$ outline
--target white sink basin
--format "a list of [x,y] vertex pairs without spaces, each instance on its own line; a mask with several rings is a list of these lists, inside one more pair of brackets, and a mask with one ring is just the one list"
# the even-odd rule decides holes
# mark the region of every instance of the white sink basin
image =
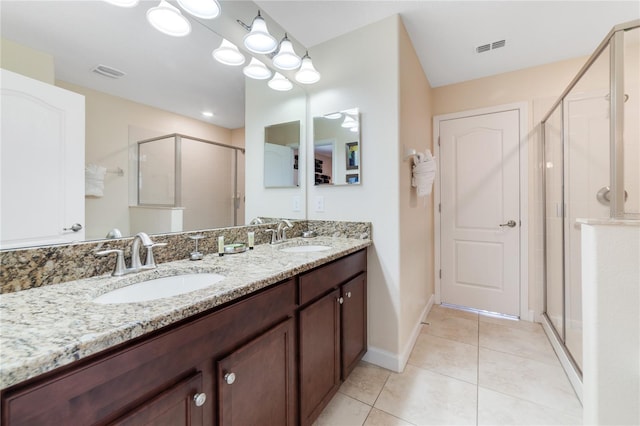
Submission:
[[331,246],[319,245],[302,245],[300,246],[293,246],[281,249],[281,251],[289,253],[301,253],[314,252],[323,251],[331,249]]
[[215,284],[223,280],[224,276],[214,273],[194,273],[189,274],[165,277],[145,281],[120,288],[104,294],[94,299],[93,302],[101,304],[116,304],[142,302],[170,297],[202,289]]

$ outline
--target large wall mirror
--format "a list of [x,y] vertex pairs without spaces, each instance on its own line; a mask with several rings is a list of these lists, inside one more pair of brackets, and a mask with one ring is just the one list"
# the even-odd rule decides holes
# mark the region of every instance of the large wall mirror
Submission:
[[[241,68],[224,65],[212,59],[212,51],[221,45],[223,37],[239,45],[246,32],[235,20],[251,23],[259,7],[251,1],[220,1],[221,15],[211,20],[196,18],[183,11],[191,26],[191,33],[184,37],[170,37],[149,26],[145,16],[148,9],[158,3],[143,1],[131,8],[117,7],[105,1],[22,1],[2,0],[0,33],[3,43],[3,65],[6,45],[17,46],[50,58],[54,71],[52,84],[82,94],[86,100],[86,133],[85,144],[86,162],[106,167],[104,196],[85,199],[86,239],[102,239],[114,228],[118,228],[125,237],[139,230],[132,224],[130,208],[138,199],[131,189],[137,180],[130,148],[139,141],[175,133],[237,147],[255,148],[245,133],[245,79]],[[224,219],[217,219],[217,214],[204,212],[202,216],[215,219],[204,224],[198,219],[181,231],[245,224],[245,204],[250,202],[245,191],[245,152],[231,149],[223,150],[224,164],[205,162],[205,156],[194,148],[194,158],[202,163],[195,167],[183,167],[183,171],[209,170],[227,171],[225,177],[216,176],[211,183],[208,176],[194,178],[204,186],[220,188],[220,198],[208,204],[225,207]],[[271,115],[289,99],[303,105],[304,91],[295,86],[291,92],[277,92],[277,101],[264,106]],[[100,64],[124,73],[119,79],[92,71]],[[279,39],[285,32],[264,13],[270,32]],[[297,115],[293,117],[280,116],[272,123],[283,123],[299,119]],[[172,232],[149,225],[153,232]],[[291,171],[292,185],[296,186],[296,174]],[[248,63],[252,55],[242,51]],[[238,190],[233,190],[237,175]],[[267,81],[258,81],[268,89]],[[260,135],[260,150],[264,140]]]
[[314,117],[313,121],[314,149],[314,173],[315,185],[356,185],[361,183],[361,172],[362,166],[361,162],[360,117],[358,107],[331,113],[320,116]]

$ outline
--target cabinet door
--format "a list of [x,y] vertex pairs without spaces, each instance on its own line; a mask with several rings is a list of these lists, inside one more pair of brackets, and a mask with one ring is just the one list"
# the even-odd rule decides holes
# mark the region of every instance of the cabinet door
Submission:
[[300,392],[301,423],[305,425],[313,422],[335,393],[340,385],[340,341],[339,316],[340,312],[339,295],[339,290],[335,290],[327,295],[300,311],[299,316]]
[[218,376],[219,412],[220,424],[241,426],[248,425],[294,425],[296,412],[295,328],[293,317],[273,328],[218,362],[217,372]]
[[342,380],[345,380],[355,367],[366,351],[367,345],[367,315],[366,274],[363,273],[352,280],[343,285],[341,291],[343,303],[341,306],[341,344]]
[[199,373],[179,382],[152,399],[144,403],[130,413],[110,424],[121,426],[129,425],[178,426],[192,426],[203,425],[203,405],[206,398],[202,392],[202,375]]

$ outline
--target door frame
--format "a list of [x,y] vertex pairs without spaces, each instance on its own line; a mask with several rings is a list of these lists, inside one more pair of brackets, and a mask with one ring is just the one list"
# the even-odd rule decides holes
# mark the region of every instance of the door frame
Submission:
[[[439,170],[442,170],[439,141],[440,131],[440,122],[448,120],[463,118],[515,110],[519,111],[519,179],[520,201],[519,205],[521,226],[519,227],[520,237],[520,298],[519,303],[520,319],[534,322],[534,311],[529,309],[529,291],[528,274],[529,268],[528,231],[529,227],[528,192],[528,162],[529,128],[528,103],[524,102],[513,103],[433,116],[433,131],[434,151]],[[434,201],[433,205],[434,225],[434,260],[435,304],[441,304],[441,280],[440,276],[441,264],[441,225],[439,207],[441,203],[440,180],[440,174],[437,172],[434,183]]]

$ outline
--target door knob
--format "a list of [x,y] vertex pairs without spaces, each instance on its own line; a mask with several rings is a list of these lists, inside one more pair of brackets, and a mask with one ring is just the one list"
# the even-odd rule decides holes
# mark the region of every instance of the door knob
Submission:
[[206,401],[206,394],[204,393],[198,393],[194,395],[193,399],[196,406],[199,407],[203,406]]
[[517,225],[515,220],[510,220],[506,223],[504,223],[499,225],[500,227],[504,227],[506,226],[512,228],[513,228]]
[[77,232],[83,229],[82,225],[78,223],[74,223],[71,227],[67,228],[63,228],[64,231],[66,231],[70,230],[74,232]]

